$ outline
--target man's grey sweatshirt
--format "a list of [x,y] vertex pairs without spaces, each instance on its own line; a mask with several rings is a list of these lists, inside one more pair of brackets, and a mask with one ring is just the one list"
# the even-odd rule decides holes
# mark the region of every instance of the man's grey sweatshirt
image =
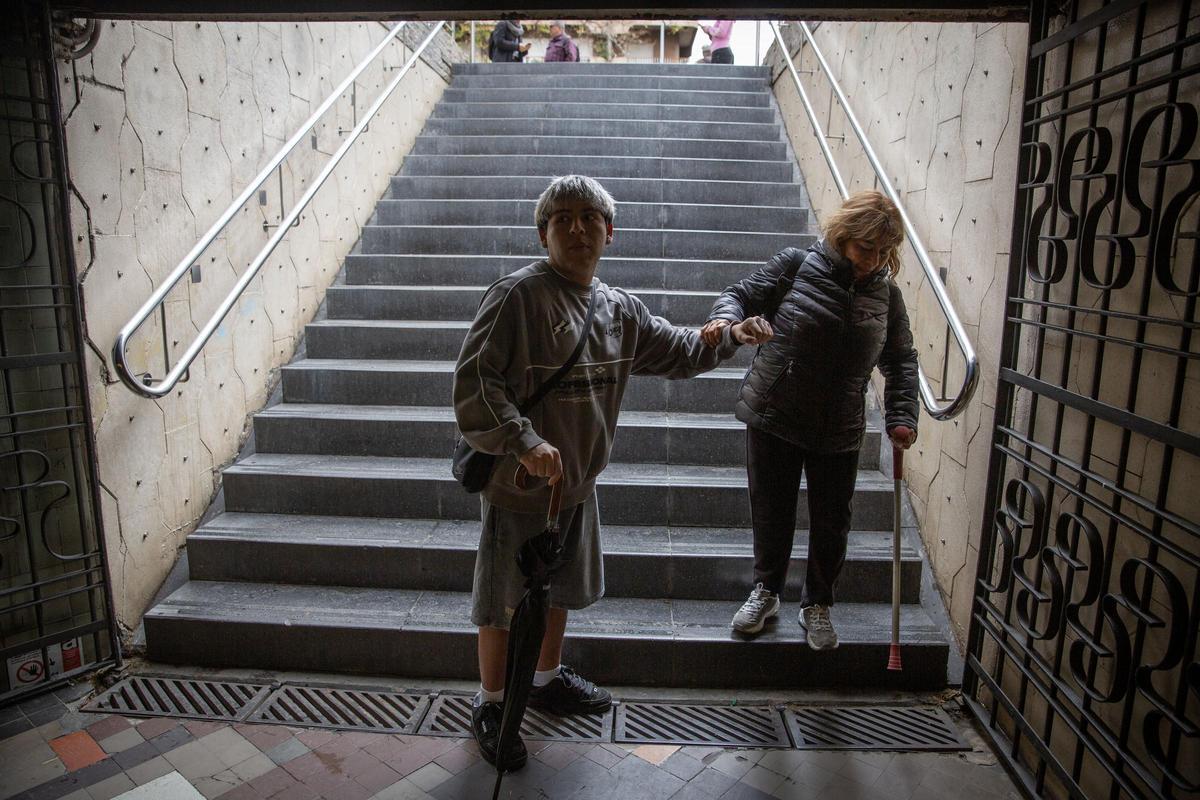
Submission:
[[607,465],[623,395],[631,374],[656,375],[674,379],[687,378],[712,369],[737,350],[728,327],[718,348],[705,347],[696,330],[676,327],[665,319],[652,315],[641,300],[623,290],[593,279],[597,300],[593,321],[578,362],[526,417],[517,408],[571,356],[587,316],[590,289],[560,276],[543,259],[504,277],[488,288],[463,345],[455,371],[453,397],[458,427],[473,449],[502,456],[482,494],[493,505],[519,512],[542,512],[548,507],[549,490],[543,482],[534,490],[520,491],[513,483],[519,455],[545,441],[560,450],[564,469],[563,508],[582,502],[593,492],[596,478]]

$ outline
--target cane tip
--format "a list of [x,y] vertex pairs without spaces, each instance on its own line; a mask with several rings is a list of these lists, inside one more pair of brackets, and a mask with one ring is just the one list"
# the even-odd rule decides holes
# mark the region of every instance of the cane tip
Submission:
[[902,671],[902,664],[899,644],[890,644],[889,658],[887,668],[890,671]]

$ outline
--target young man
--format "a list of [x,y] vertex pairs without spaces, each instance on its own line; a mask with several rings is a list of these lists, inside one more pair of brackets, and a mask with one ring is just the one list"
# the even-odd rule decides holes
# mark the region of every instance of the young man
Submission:
[[544,58],[544,62],[576,62],[580,61],[578,48],[571,37],[566,34],[564,25],[560,20],[550,24],[551,38],[547,46]]
[[[547,628],[529,705],[557,714],[602,713],[611,705],[611,695],[560,663],[568,610],[589,607],[605,593],[594,482],[608,461],[622,398],[631,374],[685,378],[710,370],[734,353],[738,343],[764,342],[770,328],[757,316],[729,327],[713,349],[703,343],[696,331],[672,326],[667,320],[652,315],[638,298],[594,279],[603,250],[613,239],[614,200],[596,180],[574,174],[555,179],[540,197],[534,211],[538,234],[548,256],[499,280],[488,289],[462,347],[455,372],[453,396],[458,426],[473,449],[501,456],[481,498],[482,531],[474,575],[472,621],[479,627],[478,650],[482,686],[473,708],[473,731],[485,758],[495,765],[503,696],[509,619],[523,592],[523,580],[514,558],[522,542],[543,531],[551,484],[563,482],[560,522],[569,560],[551,582]],[[517,407],[569,358],[582,332],[593,290],[597,301],[584,349],[576,365],[539,404],[523,416]],[[500,757],[505,770],[519,769],[526,761],[526,749],[519,739]],[[519,464],[540,481],[528,491],[517,490],[513,479]]]

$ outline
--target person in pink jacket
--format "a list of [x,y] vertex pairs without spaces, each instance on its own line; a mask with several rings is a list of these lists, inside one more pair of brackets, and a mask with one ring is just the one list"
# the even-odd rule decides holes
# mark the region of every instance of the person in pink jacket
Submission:
[[701,25],[702,30],[711,38],[711,64],[734,64],[734,56],[730,44],[734,21],[729,19],[719,19],[711,26]]

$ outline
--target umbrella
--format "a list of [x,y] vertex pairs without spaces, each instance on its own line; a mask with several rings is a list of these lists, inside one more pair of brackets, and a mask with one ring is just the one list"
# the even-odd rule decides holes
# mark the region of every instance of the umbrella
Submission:
[[894,502],[893,529],[892,612],[891,639],[887,669],[891,671],[902,671],[902,664],[900,650],[901,557],[901,499],[903,471],[903,450],[893,444]]
[[[550,578],[562,567],[564,551],[559,522],[562,480],[552,487],[545,530],[523,543],[516,556],[518,566],[525,578],[526,591],[517,606],[510,622],[506,660],[505,698],[496,752],[497,777],[492,800],[498,799],[504,772],[504,757],[512,740],[519,735],[546,627]],[[527,472],[521,466],[516,474],[516,485],[524,489]]]

